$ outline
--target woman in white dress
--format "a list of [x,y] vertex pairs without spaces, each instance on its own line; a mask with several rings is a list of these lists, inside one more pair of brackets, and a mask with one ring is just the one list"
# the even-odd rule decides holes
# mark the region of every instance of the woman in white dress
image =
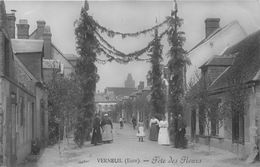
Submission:
[[158,144],[163,145],[170,145],[169,135],[168,130],[168,122],[165,118],[164,116],[163,118],[159,123],[159,127],[160,127],[159,131],[158,140]]

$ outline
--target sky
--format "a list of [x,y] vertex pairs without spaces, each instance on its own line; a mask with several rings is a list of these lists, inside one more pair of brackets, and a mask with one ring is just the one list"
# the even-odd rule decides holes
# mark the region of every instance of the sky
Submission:
[[[258,30],[260,26],[260,4],[259,0],[177,0],[179,10],[178,15],[185,20],[181,29],[185,32],[186,41],[184,46],[185,50],[189,50],[205,37],[205,24],[204,22],[206,18],[220,18],[220,27],[224,26],[232,21],[237,20],[249,35]],[[153,26],[160,22],[164,21],[165,17],[169,15],[174,6],[173,0],[163,0],[159,1],[151,0],[97,0],[93,0],[89,2],[89,14],[100,24],[112,30],[123,32],[136,32]],[[12,9],[17,10],[16,15],[16,22],[18,23],[19,19],[27,19],[30,26],[30,32],[36,29],[36,20],[45,20],[47,25],[51,26],[52,38],[52,42],[64,53],[72,53],[77,54],[76,49],[74,30],[75,28],[74,24],[75,20],[79,18],[81,7],[83,7],[84,1],[63,1],[59,0],[53,1],[49,0],[45,1],[36,0],[32,1],[24,1],[20,0],[16,1],[9,0],[5,1],[7,13]],[[113,62],[111,63],[101,64],[97,64],[98,68],[98,72],[100,79],[97,85],[97,90],[103,91],[105,87],[109,87],[114,86],[123,87],[128,73],[131,73],[137,85],[141,81],[146,81],[146,75],[151,66],[148,62],[134,62],[124,65]],[[127,38],[122,40],[121,38],[109,38],[104,33],[103,37],[119,50],[127,53],[135,51],[145,47],[152,38],[152,34],[142,35],[137,38]],[[163,39],[162,43],[164,47],[163,51],[164,63],[168,62],[166,54],[168,49],[167,40]]]

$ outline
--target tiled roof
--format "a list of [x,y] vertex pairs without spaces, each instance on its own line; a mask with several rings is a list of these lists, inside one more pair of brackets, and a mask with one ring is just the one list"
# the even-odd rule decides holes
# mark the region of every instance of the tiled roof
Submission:
[[76,60],[80,57],[78,55],[72,54],[65,54],[63,55],[67,58],[65,59],[72,60]]
[[11,39],[13,52],[16,53],[38,53],[43,51],[43,41],[41,40],[36,40],[20,39]]
[[230,80],[238,80],[240,76],[242,81],[241,82],[246,83],[250,81],[259,80],[260,60],[260,31],[257,31],[233,46],[229,48],[225,51],[224,55],[236,55],[232,66],[229,67],[218,79],[214,81],[210,87],[209,87],[211,91],[227,87],[229,82],[233,82]]
[[203,65],[200,68],[207,66],[229,66],[233,64],[234,58],[233,56],[215,56],[209,60]]
[[52,42],[51,45],[63,58],[72,66],[73,66],[71,63],[64,55]]
[[212,34],[202,40],[196,45],[191,49],[190,48],[189,53],[196,49],[197,48],[201,45],[205,43],[212,38],[213,38],[220,33],[220,32],[230,28],[232,26],[236,24],[241,25],[237,22],[239,21],[232,21],[232,22],[228,24],[221,28],[216,29]]

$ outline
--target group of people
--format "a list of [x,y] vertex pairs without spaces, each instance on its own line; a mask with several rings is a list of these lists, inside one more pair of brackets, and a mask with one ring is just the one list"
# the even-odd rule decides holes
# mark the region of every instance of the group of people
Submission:
[[[150,121],[149,125],[150,129],[149,138],[151,141],[158,141],[158,144],[163,145],[170,145],[170,139],[168,129],[169,124],[168,123],[165,116],[162,116],[162,118],[160,121],[155,117],[153,116]],[[185,148],[186,146],[187,145],[185,136],[186,132],[185,127],[186,129],[186,123],[181,114],[180,113],[176,119],[175,117],[175,133],[174,144],[176,148]],[[145,137],[144,129],[144,125],[143,122],[139,122],[138,125],[138,129],[137,136],[140,142],[141,141],[142,142],[144,137]],[[136,125],[136,120],[133,118],[132,120],[133,126],[134,130]]]
[[103,143],[108,143],[112,141],[113,141],[113,134],[112,129],[113,131],[113,125],[111,120],[108,116],[108,114],[104,114],[104,116],[102,120],[100,119],[100,115],[98,114],[96,114],[93,122],[93,126],[92,135],[91,144],[98,145],[96,144]]
[[168,121],[167,121],[165,116],[164,115],[160,121],[155,117],[152,117],[149,124],[150,128],[149,139],[153,141],[158,141],[158,144],[163,145],[170,145],[170,140],[168,130]]

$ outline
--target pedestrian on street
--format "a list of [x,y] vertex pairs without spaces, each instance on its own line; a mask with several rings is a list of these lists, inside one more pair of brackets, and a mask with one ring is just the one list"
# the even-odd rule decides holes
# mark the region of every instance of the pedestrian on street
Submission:
[[158,140],[158,144],[163,145],[170,145],[169,135],[168,130],[168,121],[167,121],[165,116],[163,116],[161,121],[159,121],[159,129],[160,127],[159,131]]
[[137,121],[135,117],[132,118],[133,129],[135,130],[137,123]]
[[123,118],[121,116],[119,120],[120,125],[120,129],[122,129],[124,125]]
[[108,114],[104,114],[104,117],[102,121],[101,120],[102,134],[102,140],[104,143],[108,143],[112,141],[113,141],[113,135],[112,131],[113,129],[113,125],[111,120],[108,116]]
[[144,127],[144,123],[143,122],[139,122],[138,125],[138,130],[137,135],[139,142],[143,142],[143,138],[145,137]]
[[154,141],[158,141],[159,126],[159,120],[154,116],[152,116],[152,117],[149,124],[150,129],[149,138],[150,140]]
[[93,123],[92,127],[93,125],[92,135],[91,144],[97,145],[98,143],[102,143],[101,128],[101,122],[99,114],[95,114],[95,117]]
[[182,149],[186,148],[187,144],[187,139],[185,137],[186,131],[185,127],[186,129],[186,123],[181,114],[178,115],[177,126],[177,147],[175,148],[184,148]]

